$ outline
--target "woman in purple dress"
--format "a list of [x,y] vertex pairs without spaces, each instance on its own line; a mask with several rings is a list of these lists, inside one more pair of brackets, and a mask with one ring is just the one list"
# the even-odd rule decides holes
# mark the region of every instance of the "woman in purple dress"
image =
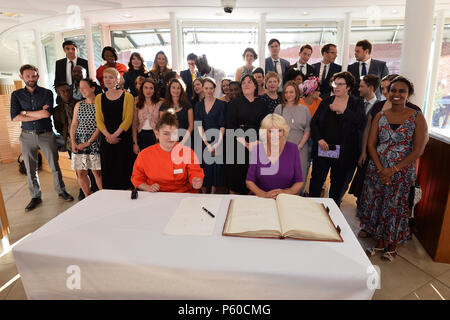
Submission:
[[293,194],[298,195],[303,185],[302,172],[300,158],[297,145],[287,141],[290,128],[283,117],[277,114],[269,114],[261,121],[260,138],[262,142],[253,147],[250,156],[250,163],[247,174],[246,181],[247,188],[254,194],[260,197],[269,198],[274,198],[281,193]]
[[421,113],[406,106],[408,98],[412,95],[414,90],[411,82],[400,75],[391,82],[388,97],[392,105],[391,109],[378,113],[373,120],[369,135],[368,150],[371,158],[367,169],[362,193],[357,211],[360,218],[362,229],[374,237],[377,241],[376,247],[367,249],[366,253],[371,257],[378,252],[383,252],[382,259],[392,261],[397,253],[397,245],[407,240],[408,220],[408,198],[411,187],[415,181],[416,175],[415,162],[423,152],[427,141],[427,127],[425,119]]

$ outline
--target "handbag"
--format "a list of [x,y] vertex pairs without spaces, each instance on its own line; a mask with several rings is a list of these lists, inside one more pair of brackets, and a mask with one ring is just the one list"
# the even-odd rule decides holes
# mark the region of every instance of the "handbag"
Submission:
[[[23,159],[23,155],[21,154],[20,154],[17,160],[17,161],[19,165],[19,172],[22,174],[26,175],[27,173],[26,167]],[[41,169],[42,165],[42,156],[40,152],[38,152],[38,170]]]

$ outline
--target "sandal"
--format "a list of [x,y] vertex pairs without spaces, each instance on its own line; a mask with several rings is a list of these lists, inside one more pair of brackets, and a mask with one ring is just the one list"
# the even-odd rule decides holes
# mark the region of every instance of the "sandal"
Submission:
[[371,236],[366,230],[362,229],[358,232],[358,237],[361,238],[370,238]]
[[375,255],[377,251],[383,251],[386,249],[382,248],[378,248],[374,247],[372,248],[368,248],[365,250],[366,254],[370,257]]
[[392,262],[396,256],[398,254],[396,250],[392,251],[386,251],[381,257],[382,260],[387,261],[388,261]]

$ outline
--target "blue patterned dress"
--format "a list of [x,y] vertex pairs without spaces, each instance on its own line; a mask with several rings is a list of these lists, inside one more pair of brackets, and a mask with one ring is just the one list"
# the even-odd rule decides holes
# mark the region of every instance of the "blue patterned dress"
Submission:
[[[415,161],[402,169],[391,177],[392,185],[388,186],[384,185],[379,178],[375,164],[371,159],[367,169],[362,192],[360,205],[358,208],[358,216],[361,222],[361,228],[374,236],[377,240],[384,239],[385,245],[401,243],[407,241],[408,225],[408,197],[410,190],[416,179],[416,172]],[[384,112],[380,112],[381,116],[378,124],[378,141],[377,150],[378,156],[383,167],[392,167],[402,161],[413,149],[413,139],[415,128],[415,120],[418,113],[417,111],[403,123],[397,129],[393,130],[388,122]]]

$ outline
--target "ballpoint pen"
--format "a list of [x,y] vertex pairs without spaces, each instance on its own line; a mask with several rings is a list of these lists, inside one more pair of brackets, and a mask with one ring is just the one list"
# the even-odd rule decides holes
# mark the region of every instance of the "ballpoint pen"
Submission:
[[208,210],[204,207],[201,208],[212,217],[215,218],[215,216]]

